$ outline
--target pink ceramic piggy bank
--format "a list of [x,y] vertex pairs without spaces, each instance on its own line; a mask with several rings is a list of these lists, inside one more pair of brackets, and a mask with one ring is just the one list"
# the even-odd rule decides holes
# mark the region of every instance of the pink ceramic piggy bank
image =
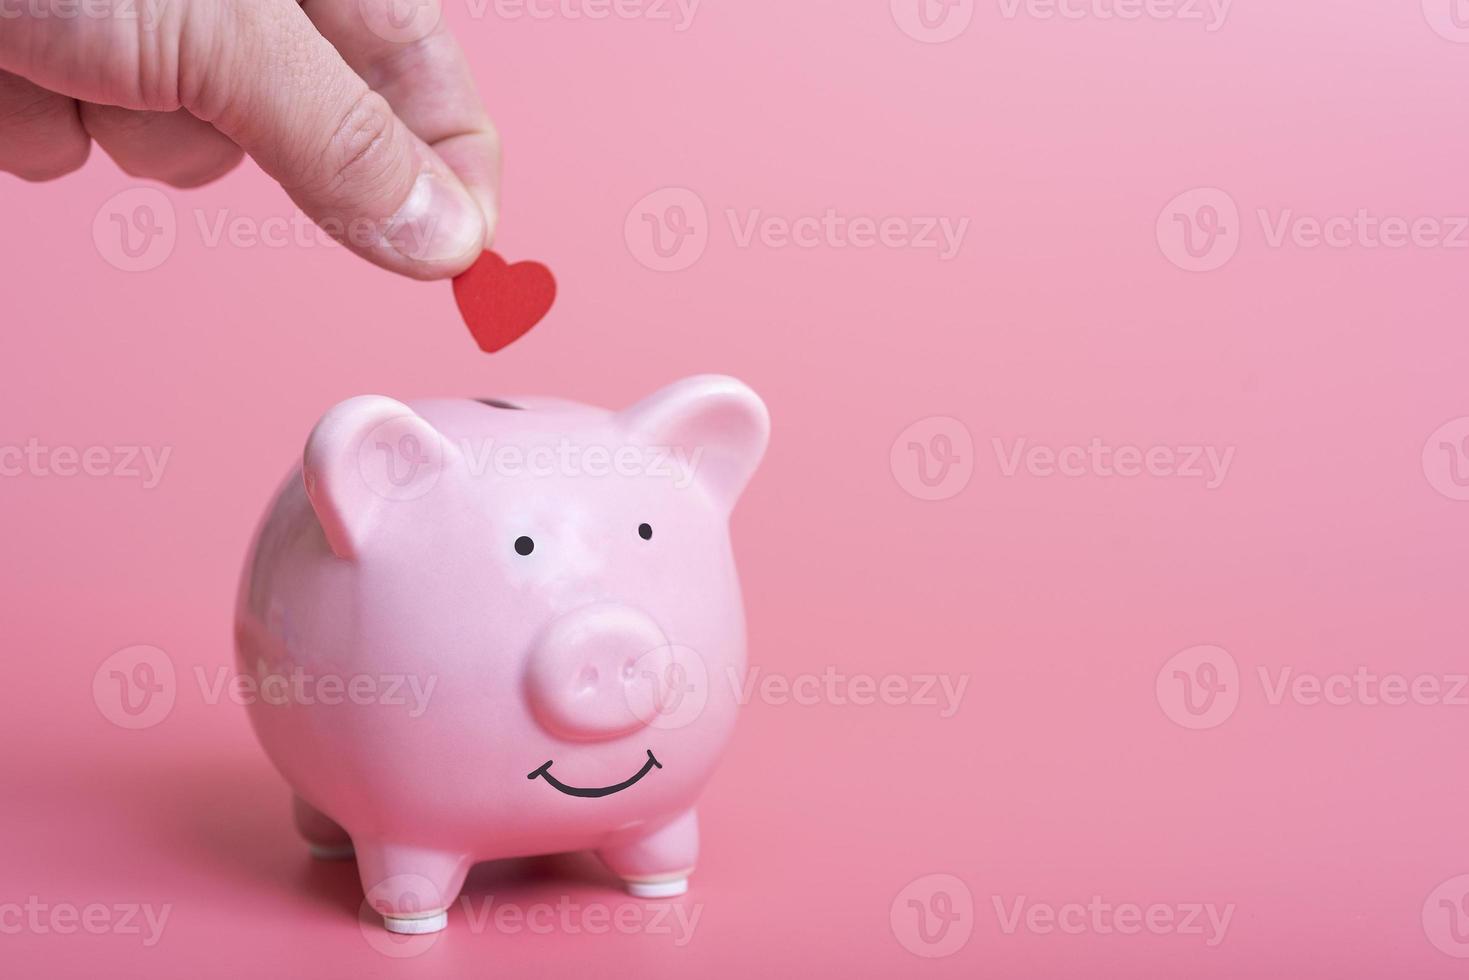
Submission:
[[494,858],[590,849],[641,898],[682,894],[698,853],[695,803],[733,728],[745,643],[741,597],[728,534],[728,514],[766,449],[769,416],[757,395],[733,378],[702,376],[681,381],[618,413],[551,399],[423,401],[410,406],[378,395],[350,399],[329,411],[310,435],[301,471],[288,478],[263,523],[246,564],[238,602],[236,633],[240,673],[259,682],[250,717],[265,750],[296,793],[296,824],[319,857],[356,855],[367,896],[393,932],[442,930],[471,863]]

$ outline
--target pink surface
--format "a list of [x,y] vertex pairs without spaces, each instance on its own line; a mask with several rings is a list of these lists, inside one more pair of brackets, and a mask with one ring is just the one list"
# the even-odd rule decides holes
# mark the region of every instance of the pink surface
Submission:
[[[741,973],[972,976],[1459,976],[1469,949],[1469,793],[1449,763],[1464,729],[1464,539],[1469,526],[1469,412],[1463,101],[1469,72],[1469,18],[1446,1],[1230,3],[1223,23],[1160,16],[1179,5],[1067,1],[1065,18],[1043,3],[955,4],[948,22],[883,2],[699,3],[691,21],[566,16],[595,4],[449,4],[508,146],[502,255],[546,260],[562,287],[548,320],[498,356],[482,356],[457,320],[449,286],[393,280],[312,233],[279,191],[249,167],[197,192],[141,190],[100,154],[75,178],[36,188],[5,178],[1,514],[8,680],[0,696],[0,972],[17,976],[697,976]],[[679,916],[630,898],[589,858],[534,859],[481,867],[436,942],[385,946],[358,925],[361,890],[351,864],[312,864],[292,826],[288,794],[226,694],[235,580],[258,512],[324,408],[366,390],[402,397],[550,392],[611,406],[697,371],[733,373],[762,394],[776,423],[768,458],[733,516],[748,615],[753,693],[700,808],[704,854]],[[125,714],[103,661],[135,645],[151,646],[158,694],[141,716]],[[143,204],[171,234],[130,258],[111,219]]]

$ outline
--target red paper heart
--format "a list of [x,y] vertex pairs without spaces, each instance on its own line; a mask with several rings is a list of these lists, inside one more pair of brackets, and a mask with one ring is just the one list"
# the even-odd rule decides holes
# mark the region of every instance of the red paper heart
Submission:
[[533,328],[548,312],[556,296],[556,282],[550,270],[539,262],[525,261],[510,265],[496,253],[487,250],[471,267],[453,280],[453,289],[456,302],[464,319],[480,348],[486,352],[497,352]]

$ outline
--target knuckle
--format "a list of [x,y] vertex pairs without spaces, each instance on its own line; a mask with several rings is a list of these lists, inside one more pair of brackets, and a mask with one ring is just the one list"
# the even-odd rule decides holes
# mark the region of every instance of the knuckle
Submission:
[[54,93],[38,88],[28,88],[14,91],[0,89],[4,97],[3,102],[0,106],[0,126],[17,129],[26,129],[33,126],[56,124],[63,113],[63,106],[69,109],[69,105],[60,101]]
[[79,170],[86,162],[90,153],[90,142],[82,140],[67,140],[63,142],[28,150],[18,158],[6,152],[0,167],[27,181],[42,182],[60,178]]
[[376,186],[385,186],[402,177],[405,161],[396,118],[385,97],[365,87],[339,115],[328,136],[316,177],[321,192],[328,195],[369,190]]
[[243,157],[242,151],[236,150],[232,152],[222,152],[205,161],[197,161],[187,166],[178,168],[173,172],[159,177],[176,188],[187,189],[202,186],[222,177],[236,166]]
[[89,156],[91,140],[79,122],[75,102],[29,84],[3,84],[8,80],[0,72],[0,168],[29,181],[51,180],[73,172],[84,165]]
[[83,127],[96,138],[113,134],[124,137],[131,137],[148,130],[157,118],[163,114],[84,102],[79,105]]

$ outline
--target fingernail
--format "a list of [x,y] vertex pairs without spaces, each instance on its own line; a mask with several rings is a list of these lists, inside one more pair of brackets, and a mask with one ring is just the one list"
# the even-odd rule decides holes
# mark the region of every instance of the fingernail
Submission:
[[458,258],[482,249],[485,236],[485,225],[481,209],[462,187],[431,172],[418,176],[405,203],[388,223],[386,239],[397,252],[412,260],[435,262]]

